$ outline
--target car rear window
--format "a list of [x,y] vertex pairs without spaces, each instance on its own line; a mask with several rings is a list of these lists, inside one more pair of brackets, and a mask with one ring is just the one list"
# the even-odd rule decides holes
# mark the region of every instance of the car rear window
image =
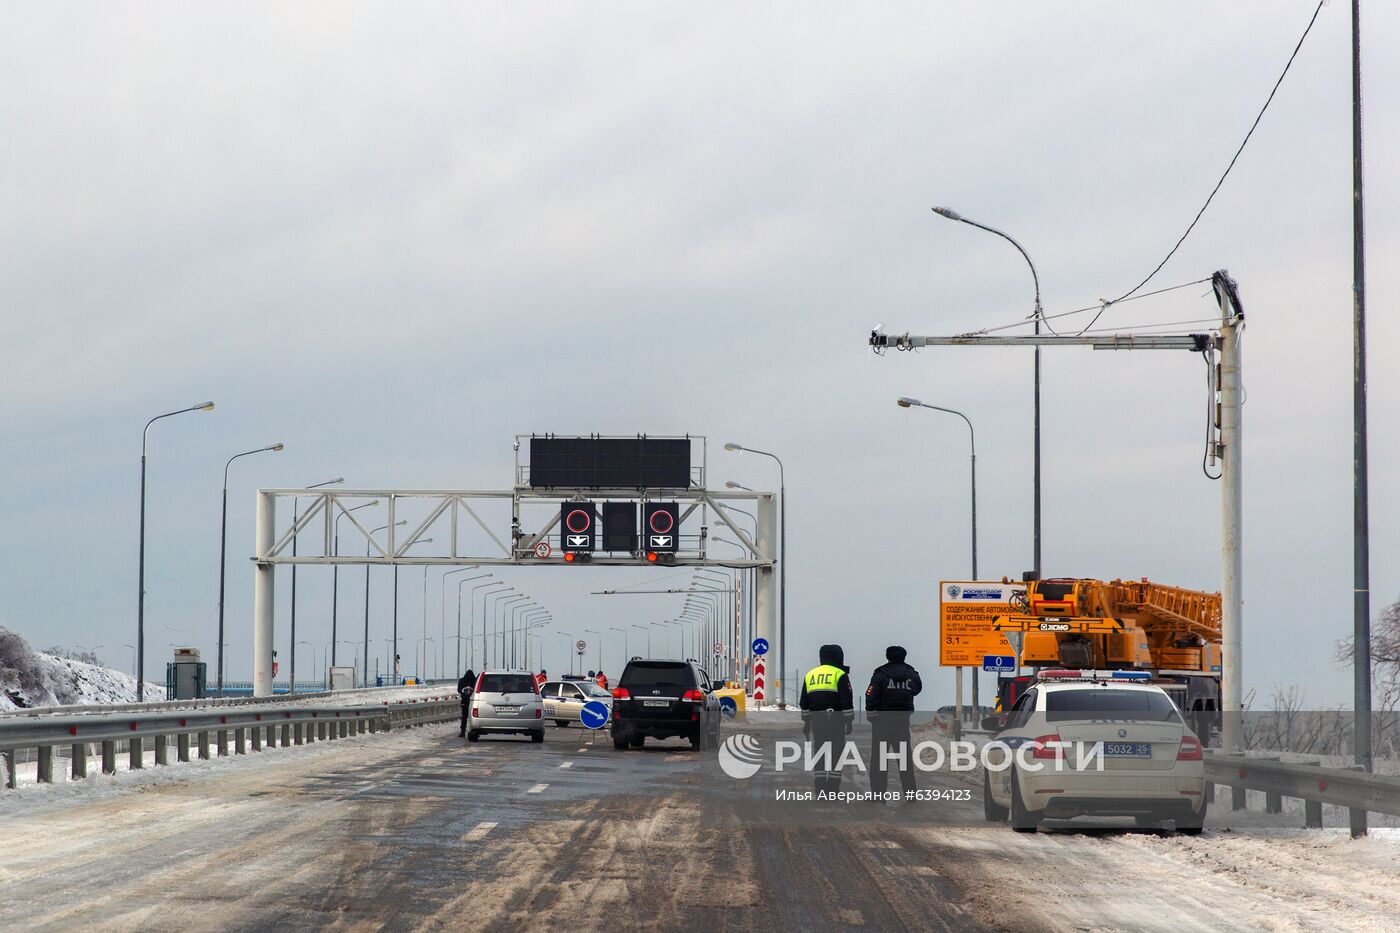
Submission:
[[1176,707],[1165,694],[1146,690],[1122,690],[1094,688],[1051,691],[1046,692],[1045,706],[1048,722],[1055,722],[1092,719],[1129,719],[1159,721],[1180,721]]
[[683,692],[696,687],[688,665],[683,662],[634,662],[628,664],[618,685],[634,691],[643,688],[650,690],[659,689]]
[[533,676],[526,674],[482,674],[479,691],[485,693],[535,693],[535,682]]

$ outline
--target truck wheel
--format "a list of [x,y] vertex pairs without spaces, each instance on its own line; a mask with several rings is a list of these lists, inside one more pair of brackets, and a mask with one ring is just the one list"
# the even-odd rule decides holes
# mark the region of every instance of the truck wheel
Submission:
[[985,773],[984,778],[984,816],[987,822],[1005,822],[1008,816],[1008,808],[996,804],[992,796],[990,782],[990,773]]
[[1013,770],[1011,780],[1011,804],[1009,817],[1012,828],[1018,832],[1034,832],[1039,828],[1040,816],[1027,809],[1022,798],[1018,779]]

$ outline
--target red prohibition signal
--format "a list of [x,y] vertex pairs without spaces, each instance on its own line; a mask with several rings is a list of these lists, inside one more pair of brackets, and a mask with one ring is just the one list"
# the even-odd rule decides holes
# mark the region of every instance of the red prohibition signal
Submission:
[[650,514],[649,521],[649,525],[652,532],[659,534],[666,534],[671,532],[674,526],[674,517],[670,511],[658,509]]
[[590,513],[582,509],[574,509],[566,515],[565,523],[568,530],[576,534],[581,534],[587,532],[591,525],[592,517]]

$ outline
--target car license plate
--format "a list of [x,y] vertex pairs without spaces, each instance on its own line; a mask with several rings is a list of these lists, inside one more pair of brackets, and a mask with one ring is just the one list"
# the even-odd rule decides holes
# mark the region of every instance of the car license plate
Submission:
[[512,713],[517,712],[520,708],[519,706],[511,705],[496,705],[494,708],[496,712],[503,713]]
[[645,707],[669,707],[671,701],[665,700],[651,700],[650,699],[642,701]]
[[1125,743],[1109,742],[1104,744],[1104,753],[1106,757],[1131,757],[1150,758],[1152,754],[1151,743]]

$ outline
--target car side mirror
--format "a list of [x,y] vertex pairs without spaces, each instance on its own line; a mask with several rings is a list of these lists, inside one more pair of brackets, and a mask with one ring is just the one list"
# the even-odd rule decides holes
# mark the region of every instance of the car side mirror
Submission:
[[1002,729],[1003,721],[1002,715],[991,715],[984,717],[981,721],[981,726],[983,730],[991,732],[996,732]]

